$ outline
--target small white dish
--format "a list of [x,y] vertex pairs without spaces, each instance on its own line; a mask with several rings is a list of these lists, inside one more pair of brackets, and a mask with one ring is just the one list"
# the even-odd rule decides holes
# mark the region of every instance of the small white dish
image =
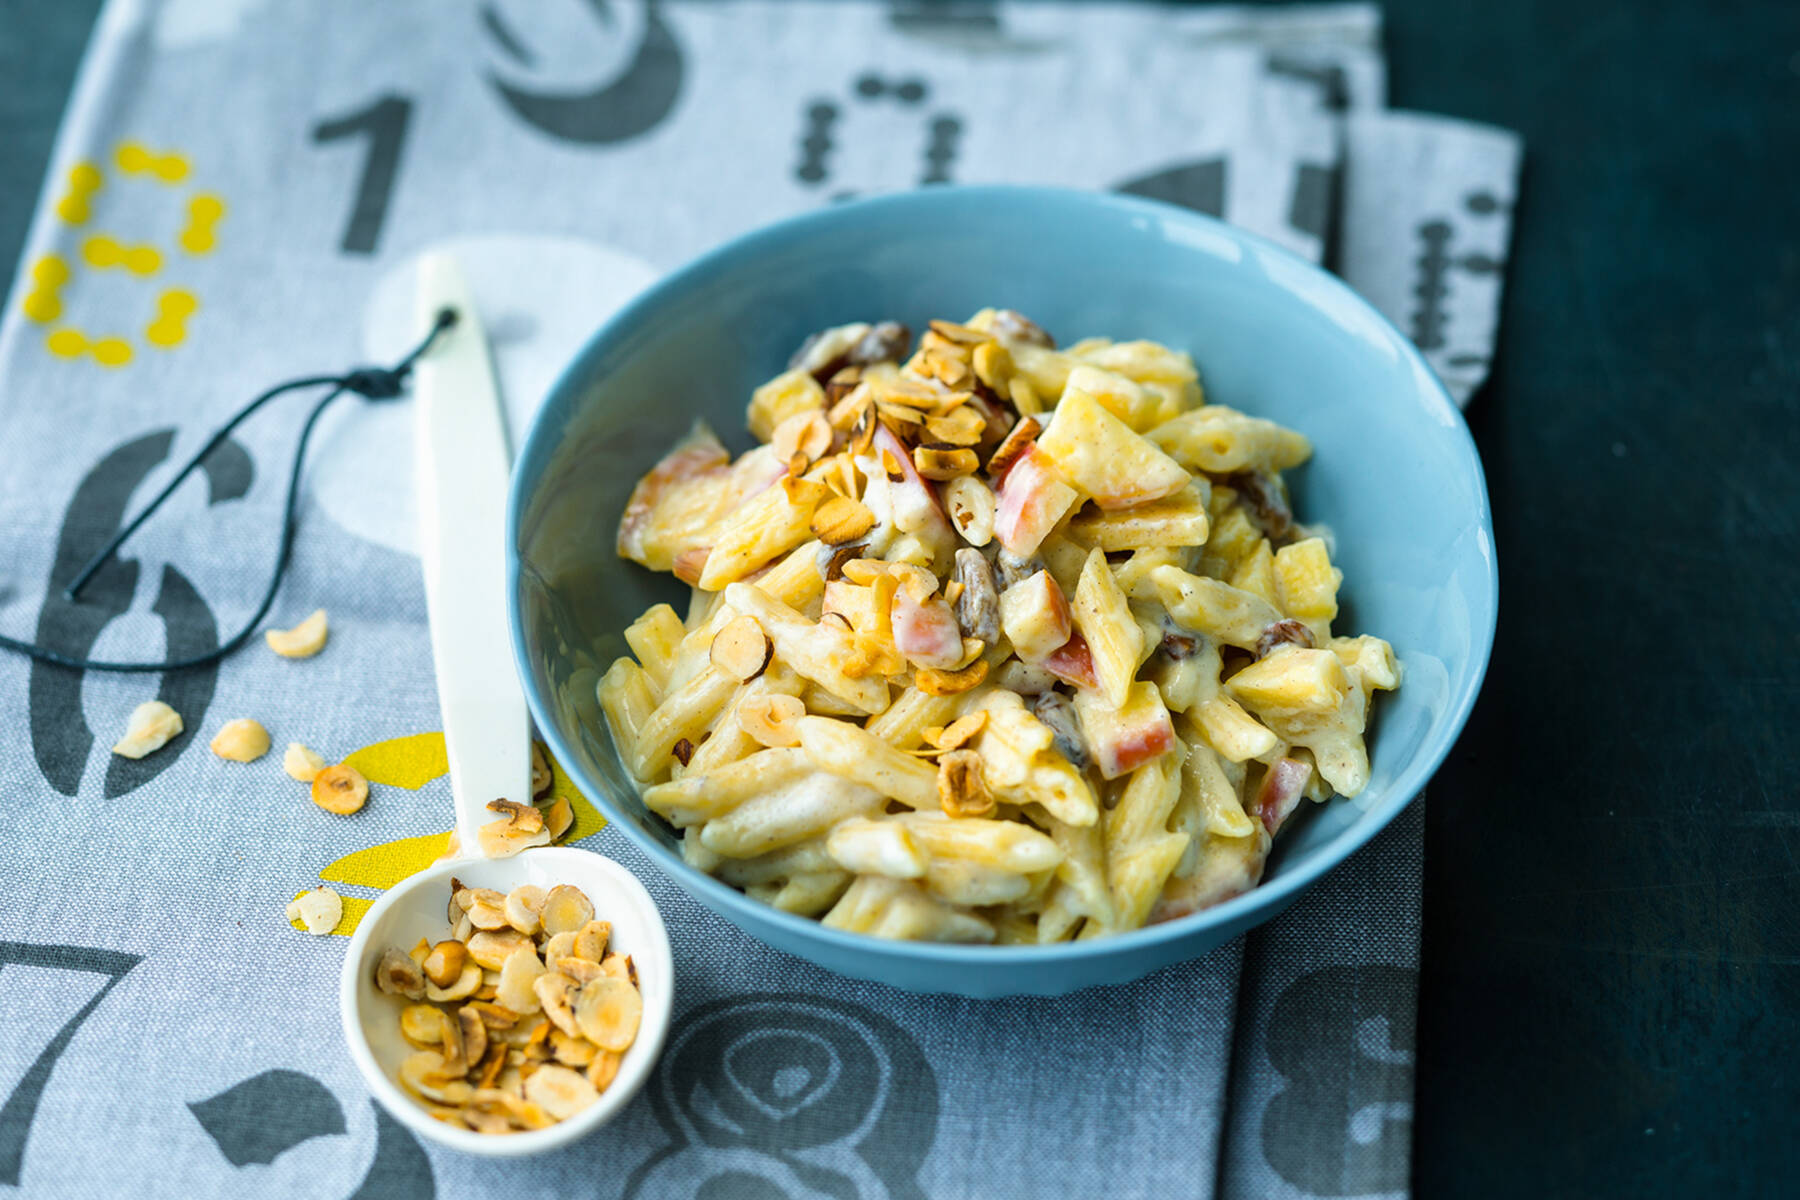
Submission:
[[[419,1136],[457,1150],[489,1157],[526,1156],[567,1146],[605,1124],[631,1100],[647,1080],[662,1049],[670,1023],[673,995],[672,955],[664,923],[648,892],[629,871],[604,856],[573,848],[543,847],[503,860],[463,859],[436,864],[381,897],[362,919],[348,947],[339,990],[346,1042],[374,1097],[391,1114]],[[563,883],[582,888],[594,905],[596,918],[612,922],[611,949],[632,956],[644,1005],[637,1038],[623,1056],[618,1074],[593,1105],[546,1129],[503,1135],[482,1134],[438,1121],[397,1083],[399,1063],[414,1050],[400,1034],[399,1017],[408,1000],[379,991],[374,970],[386,948],[410,949],[422,936],[433,943],[452,936],[446,913],[453,875],[469,886],[506,890],[526,882],[547,889]]]

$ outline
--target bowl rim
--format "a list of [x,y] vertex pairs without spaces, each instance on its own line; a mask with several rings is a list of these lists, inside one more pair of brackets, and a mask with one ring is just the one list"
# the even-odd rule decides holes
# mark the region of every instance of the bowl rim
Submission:
[[1304,861],[1228,900],[1182,917],[1101,938],[1033,946],[897,941],[834,929],[814,919],[775,909],[686,863],[678,853],[642,834],[609,793],[579,770],[564,767],[589,800],[670,878],[708,906],[744,914],[748,928],[769,925],[852,956],[892,956],[945,965],[997,964],[1027,966],[1077,963],[1143,951],[1238,923],[1253,925],[1274,915],[1301,892],[1364,846],[1416,798],[1455,745],[1475,704],[1489,666],[1498,615],[1498,571],[1490,503],[1482,463],[1466,421],[1421,352],[1390,320],[1342,280],[1269,239],[1202,213],[1158,200],[1075,188],[1027,185],[935,185],[858,199],[786,217],[733,238],[666,273],[602,323],[556,376],[521,442],[509,486],[506,527],[507,602],[516,666],[537,728],[561,763],[579,762],[558,731],[532,674],[520,601],[522,562],[518,538],[529,498],[518,465],[554,447],[546,418],[555,399],[584,382],[576,379],[578,368],[642,323],[644,316],[769,248],[895,210],[990,201],[997,204],[1050,204],[1182,225],[1279,259],[1313,276],[1313,283],[1337,302],[1350,304],[1384,332],[1421,385],[1421,399],[1434,414],[1475,484],[1472,531],[1478,538],[1486,568],[1479,582],[1487,619],[1473,645],[1472,668],[1447,705],[1446,734],[1407,762],[1393,782],[1367,803],[1337,798],[1362,808],[1364,814]]

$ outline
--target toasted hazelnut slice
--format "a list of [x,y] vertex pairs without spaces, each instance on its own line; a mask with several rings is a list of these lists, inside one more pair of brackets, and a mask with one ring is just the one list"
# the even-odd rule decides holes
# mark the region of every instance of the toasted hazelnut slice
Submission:
[[987,465],[987,472],[996,479],[1001,478],[1013,464],[1035,440],[1042,431],[1042,425],[1033,417],[1025,416],[1016,423],[992,454]]
[[286,911],[289,921],[299,921],[310,935],[321,936],[331,933],[342,919],[343,912],[341,898],[330,888],[320,887],[301,894],[288,904]]
[[489,1001],[494,1001],[498,989],[491,983],[480,987],[470,996],[470,1000]]
[[328,639],[328,620],[326,610],[322,608],[315,611],[290,630],[269,630],[265,632],[265,639],[271,650],[283,657],[296,659],[311,657],[323,649]]
[[476,1084],[477,1089],[492,1088],[505,1065],[507,1056],[507,1048],[490,1037],[488,1050],[479,1072]]
[[[472,1000],[464,1006],[465,1010],[476,1012],[491,1030],[500,1030],[509,1029],[516,1025],[522,1014],[497,1002]],[[504,967],[501,973],[504,979],[505,972]]]
[[981,683],[987,675],[988,665],[985,660],[977,660],[961,670],[953,671],[944,671],[922,668],[915,672],[915,684],[921,691],[938,696],[956,695],[969,690]]
[[493,889],[478,889],[474,901],[467,910],[467,917],[478,930],[491,931],[511,928],[505,908],[506,895]]
[[741,614],[724,625],[713,638],[710,649],[710,659],[714,667],[726,675],[741,682],[755,678],[766,668],[772,654],[772,646],[755,617]]
[[441,987],[426,981],[424,992],[424,998],[441,1003],[460,1001],[474,996],[482,985],[482,972],[479,965],[473,962],[466,962],[457,978],[450,986]]
[[476,931],[466,912],[458,914],[452,923],[453,930],[452,937],[456,940],[466,943]]
[[521,947],[531,948],[532,942],[530,938],[507,925],[502,918],[502,928],[478,931],[469,938],[467,944],[470,957],[481,967],[496,971],[502,970],[508,957]]
[[459,1078],[466,1076],[473,1063],[466,1054],[461,1021],[447,1012],[443,1019],[441,1053],[444,1060],[444,1072],[447,1076]]
[[539,916],[546,897],[544,889],[528,884],[522,884],[506,894],[504,901],[504,912],[507,920],[513,928],[526,935],[536,934],[540,927]]
[[575,941],[578,935],[579,930],[569,930],[552,935],[543,943],[542,954],[546,962],[574,954]]
[[954,818],[987,817],[995,811],[996,801],[986,786],[983,776],[980,755],[972,750],[955,750],[944,754],[940,760],[937,781],[940,804],[945,814]]
[[257,721],[247,718],[238,718],[226,722],[210,741],[210,748],[214,754],[223,759],[243,763],[252,762],[266,754],[270,747],[270,738],[265,728]]
[[431,948],[431,944],[426,938],[421,938],[408,953],[414,963],[422,965]]
[[590,920],[577,932],[571,955],[597,964],[603,960],[612,934],[611,922],[600,920]]
[[327,766],[325,758],[301,743],[289,743],[284,754],[283,771],[297,781],[310,783]]
[[487,1054],[489,1039],[487,1027],[481,1014],[465,1005],[458,1011],[456,1018],[464,1050],[464,1058],[471,1068],[481,1063]]
[[953,527],[965,542],[974,547],[984,547],[993,540],[996,511],[996,498],[988,484],[973,475],[964,475],[948,481],[942,490],[943,500]]
[[556,960],[550,964],[551,968],[571,979],[577,986],[582,986],[604,976],[604,972],[597,961],[573,957],[564,957]]
[[426,981],[421,969],[409,956],[394,948],[388,948],[383,954],[377,966],[375,978],[377,986],[384,993],[403,996],[415,1000],[425,999]]
[[448,1069],[449,1065],[442,1054],[434,1051],[419,1051],[402,1060],[399,1070],[400,1081],[406,1088],[422,1098],[442,1104],[459,1105],[466,1103],[474,1089],[466,1082],[454,1076]]
[[538,1020],[531,1029],[521,1052],[523,1062],[542,1062],[549,1058],[548,1036],[554,1026],[547,1020]]
[[606,956],[602,961],[602,970],[610,977],[629,982],[635,983],[635,970],[628,955],[614,953]]
[[614,1051],[598,1050],[588,1065],[586,1074],[589,1081],[599,1092],[604,1092],[616,1076],[622,1062],[622,1055]]
[[554,785],[554,776],[543,743],[534,741],[532,747],[531,780],[530,786],[533,799],[541,799]]
[[489,858],[498,859],[511,857],[529,848],[549,844],[552,839],[551,831],[542,825],[534,831],[528,832],[522,830],[509,819],[491,822],[482,826],[478,832],[479,843],[483,854]]
[[534,948],[529,945],[521,945],[510,954],[502,965],[496,991],[495,1003],[514,1014],[528,1014],[541,1008],[534,989],[535,980],[544,973],[544,967]]
[[541,924],[545,933],[553,936],[563,932],[577,932],[594,917],[594,909],[590,900],[580,889],[570,885],[559,885],[549,891],[540,915]]
[[434,946],[420,965],[425,977],[438,987],[449,987],[460,978],[464,966],[468,960],[467,948],[461,941],[447,940],[438,943]]
[[442,1010],[430,1004],[411,1004],[403,1010],[400,1017],[400,1027],[402,1035],[417,1048],[426,1048],[433,1045],[441,1045],[443,1038],[443,1025],[447,1018]]
[[736,719],[740,727],[759,744],[770,747],[791,747],[799,744],[797,722],[806,712],[804,704],[798,697],[780,693],[758,695],[748,695],[736,708]]
[[812,409],[794,413],[778,424],[772,434],[770,442],[778,460],[787,462],[798,457],[801,463],[800,474],[804,472],[811,462],[825,455],[830,449],[833,439],[833,430],[822,410]]
[[350,815],[360,810],[366,802],[369,790],[368,781],[358,770],[345,764],[338,764],[321,769],[312,780],[311,795],[314,803],[326,811],[339,815]]
[[512,827],[523,833],[535,833],[544,827],[543,815],[535,806],[504,799],[497,799],[488,803],[487,808],[500,814],[508,820]]
[[543,809],[543,818],[553,841],[562,838],[572,826],[574,817],[572,806],[566,797],[558,796]]
[[577,1023],[573,1005],[577,990],[572,980],[558,972],[551,971],[543,974],[534,983],[534,990],[547,1018],[566,1033],[576,1037],[583,1036],[583,1031]]
[[988,715],[987,709],[970,712],[943,729],[934,744],[944,750],[956,750],[962,747],[979,733],[985,726]]
[[981,442],[985,433],[987,421],[975,407],[965,404],[942,416],[928,417],[925,426],[925,432],[929,439],[956,447],[973,447]]
[[974,450],[962,447],[933,443],[916,446],[913,451],[913,460],[918,473],[927,479],[943,481],[973,473],[980,464]]
[[572,1037],[557,1028],[551,1032],[549,1040],[552,1058],[563,1065],[578,1068],[587,1067],[598,1052],[597,1047],[583,1038]]
[[606,977],[582,988],[573,1014],[580,1033],[602,1049],[621,1052],[628,1048],[635,1038],[642,1016],[642,998],[636,987],[627,981]]
[[999,341],[989,341],[975,348],[971,361],[974,372],[981,382],[998,393],[1005,395],[1007,383],[1015,372],[1015,365],[1009,350]]
[[566,1067],[546,1064],[524,1080],[524,1096],[527,1101],[537,1105],[555,1119],[562,1120],[571,1117],[598,1099],[598,1092],[585,1076]]
[[153,700],[137,706],[129,716],[125,735],[112,749],[113,753],[130,759],[139,759],[159,749],[183,731],[184,725],[179,713],[161,700]]
[[874,512],[858,499],[849,496],[835,495],[816,509],[811,522],[811,532],[827,545],[836,546],[852,543],[864,537],[875,526]]

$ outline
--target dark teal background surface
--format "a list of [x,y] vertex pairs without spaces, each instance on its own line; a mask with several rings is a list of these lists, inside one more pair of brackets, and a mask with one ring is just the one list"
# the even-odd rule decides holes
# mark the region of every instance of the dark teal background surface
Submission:
[[[1498,642],[1484,697],[1428,803],[1415,1169],[1420,1196],[1771,1196],[1800,1194],[1800,774],[1800,422],[1800,3],[1387,0],[1391,103],[1502,124],[1525,135],[1527,154],[1495,376],[1469,410],[1494,503],[1504,594]],[[10,276],[96,0],[0,0],[0,264]]]

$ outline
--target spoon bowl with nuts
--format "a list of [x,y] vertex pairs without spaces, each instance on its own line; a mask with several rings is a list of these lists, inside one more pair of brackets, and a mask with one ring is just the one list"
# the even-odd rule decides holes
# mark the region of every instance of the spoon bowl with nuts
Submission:
[[609,1121],[647,1080],[667,1031],[673,993],[672,958],[666,931],[651,896],[628,870],[589,850],[548,846],[555,833],[533,798],[529,716],[508,645],[503,569],[507,446],[491,367],[467,291],[452,261],[432,256],[421,263],[420,310],[429,323],[447,306],[458,318],[417,366],[417,469],[421,519],[421,556],[457,827],[448,858],[394,885],[362,918],[348,947],[340,984],[341,1018],[349,1049],[378,1103],[416,1134],[456,1149],[496,1157],[527,1155],[565,1146]]

